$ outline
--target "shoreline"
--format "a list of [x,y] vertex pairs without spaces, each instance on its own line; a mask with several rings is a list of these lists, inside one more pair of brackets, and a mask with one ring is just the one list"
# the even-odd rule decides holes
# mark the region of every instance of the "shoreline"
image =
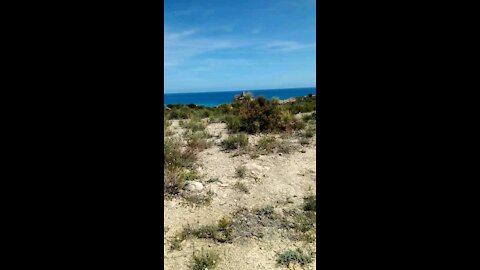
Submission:
[[[213,106],[206,105],[202,104],[194,104],[196,103],[188,104],[164,104],[164,108],[169,110],[171,108],[166,106],[168,105],[181,106],[188,106],[193,104],[194,105],[198,107],[202,107],[215,108],[220,107],[218,106],[234,103],[232,102],[228,103],[224,103]],[[297,101],[297,99],[302,98],[307,98],[310,96],[306,95],[308,96],[301,96],[293,97],[285,99],[280,99],[278,100],[279,104],[283,104],[290,103]],[[312,97],[316,97],[316,95],[312,95]],[[268,99],[266,100],[271,100],[272,98]]]
[[[201,106],[213,108],[217,107],[223,104],[230,104],[234,102],[235,96],[242,93],[242,91],[230,91],[226,92],[218,92],[198,93],[164,94],[164,108],[168,105],[189,105],[193,104],[197,106]],[[309,95],[316,96],[316,88],[296,88],[294,89],[281,89],[243,91],[249,93],[250,93],[255,97],[263,97],[271,101],[273,98],[277,98],[282,102],[294,98],[308,97]]]

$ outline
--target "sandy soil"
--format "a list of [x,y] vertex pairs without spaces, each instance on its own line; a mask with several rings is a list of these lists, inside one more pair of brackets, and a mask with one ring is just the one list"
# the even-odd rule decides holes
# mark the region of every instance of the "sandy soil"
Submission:
[[[261,207],[268,205],[274,206],[276,212],[284,209],[301,208],[305,196],[315,194],[316,184],[316,136],[312,140],[312,144],[305,146],[300,146],[295,138],[290,139],[299,148],[289,154],[276,154],[262,155],[255,159],[246,154],[236,156],[234,152],[227,152],[221,149],[220,143],[228,134],[225,124],[215,124],[207,125],[207,130],[213,137],[214,146],[205,150],[199,154],[198,164],[199,180],[204,186],[204,190],[211,190],[214,194],[212,203],[207,206],[188,206],[182,203],[182,197],[164,201],[164,265],[167,270],[183,270],[189,269],[193,252],[203,248],[217,250],[220,254],[220,260],[216,269],[283,269],[276,262],[277,254],[289,249],[300,247],[308,248],[315,251],[315,243],[306,244],[300,241],[293,241],[284,235],[283,231],[273,228],[262,238],[249,238],[231,243],[219,243],[206,239],[189,239],[182,243],[182,250],[170,250],[170,239],[187,225],[195,226],[213,224],[224,216],[228,215],[242,207],[250,208]],[[249,189],[250,193],[246,194],[238,191],[232,187],[238,180],[235,175],[236,168],[242,165],[247,168],[247,176],[242,180]],[[175,134],[181,134],[183,130],[176,121],[172,121],[171,131]],[[315,258],[313,262],[303,269],[315,269],[316,263]],[[250,142],[254,143],[258,140],[259,136],[250,136]],[[221,182],[208,183],[207,181],[217,177]]]

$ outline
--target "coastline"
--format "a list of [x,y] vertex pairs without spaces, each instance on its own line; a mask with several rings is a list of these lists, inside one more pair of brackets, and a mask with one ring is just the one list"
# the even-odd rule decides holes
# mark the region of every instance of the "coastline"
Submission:
[[[203,106],[212,108],[224,104],[233,103],[235,95],[243,93],[240,89],[239,91],[196,92],[194,93],[164,93],[164,108],[168,105],[182,105],[194,104],[198,106]],[[269,100],[275,97],[283,101],[291,98],[308,96],[309,94],[316,95],[316,87],[311,88],[299,88],[277,89],[257,90],[245,91],[253,94],[254,97],[258,97],[262,96]]]

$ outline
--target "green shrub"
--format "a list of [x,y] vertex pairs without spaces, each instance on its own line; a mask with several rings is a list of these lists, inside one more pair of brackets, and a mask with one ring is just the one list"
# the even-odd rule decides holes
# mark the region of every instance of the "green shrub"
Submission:
[[303,266],[307,264],[312,262],[312,256],[303,252],[304,251],[299,248],[295,249],[297,250],[290,250],[283,252],[285,253],[280,254],[277,260],[277,263],[281,265],[286,265],[284,266],[290,267],[290,264],[295,263],[297,263]]
[[278,150],[276,150],[280,153],[286,154],[290,154],[293,150],[294,148],[290,142],[286,141],[282,141],[282,142],[278,144]]
[[194,149],[188,147],[183,150],[182,151],[181,144],[178,140],[168,138],[164,138],[164,166],[167,168],[180,167],[191,168],[193,164],[196,160],[196,153]]
[[215,269],[216,265],[217,265],[219,260],[219,254],[213,251],[204,252],[202,248],[202,250],[200,254],[196,253],[193,254],[192,267],[191,265],[192,270],[198,270]]
[[312,138],[316,133],[315,129],[311,127],[310,127],[306,129],[304,135],[305,138]]
[[203,123],[201,119],[197,118],[193,118],[188,121],[181,121],[180,124],[182,127],[193,132],[203,131],[206,129],[206,125]]
[[262,152],[267,153],[272,153],[277,146],[277,142],[275,137],[271,136],[267,136],[260,138],[257,145],[257,149]]
[[210,147],[212,145],[208,142],[207,138],[209,137],[208,133],[204,132],[200,132],[196,131],[198,132],[189,132],[185,134],[185,138],[187,142],[187,146],[198,151],[202,151]]
[[316,196],[312,195],[304,198],[304,210],[307,211],[316,211]]
[[184,177],[182,177],[180,169],[172,168],[168,169],[164,169],[164,193],[166,194],[170,194],[174,195],[179,193],[180,190],[184,187],[186,182]]
[[233,150],[247,147],[248,145],[248,137],[246,134],[240,133],[242,134],[232,135],[231,135],[222,142],[222,145],[225,150]]

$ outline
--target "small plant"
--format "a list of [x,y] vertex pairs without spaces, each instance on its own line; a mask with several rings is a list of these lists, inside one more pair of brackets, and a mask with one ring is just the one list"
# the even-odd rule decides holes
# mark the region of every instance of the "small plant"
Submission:
[[316,113],[314,112],[315,113],[307,114],[306,114],[302,116],[302,120],[305,122],[308,122],[313,120],[314,122],[316,119]]
[[204,195],[205,194],[189,194],[183,195],[183,198],[189,203],[195,205],[210,205],[213,199],[213,197],[214,193],[210,190]]
[[234,184],[234,187],[240,191],[245,193],[248,194],[249,194],[249,190],[247,186],[243,183],[242,182],[238,182]]
[[307,264],[312,262],[312,256],[309,254],[305,253],[299,248],[295,249],[297,250],[290,250],[283,252],[285,253],[280,254],[277,260],[277,263],[281,265],[286,265],[284,266],[290,267],[290,264],[295,263],[297,263],[303,266]]
[[265,136],[267,137],[263,137],[258,141],[257,148],[258,150],[265,153],[272,153],[277,146],[276,138],[272,136]]
[[188,230],[182,230],[180,233],[176,234],[170,242],[170,249],[173,250],[180,250],[182,249],[181,244],[184,240],[185,241],[188,236]]
[[293,148],[293,146],[287,141],[282,141],[278,146],[278,152],[284,154],[290,154],[292,152]]
[[296,120],[291,123],[291,125],[292,129],[297,130],[302,130],[306,128],[307,124],[301,120]]
[[246,175],[246,167],[242,166],[238,167],[236,169],[236,176],[239,178],[244,178]]
[[308,145],[310,144],[310,140],[307,138],[301,138],[300,137],[299,142],[302,146]]
[[202,248],[202,250],[199,254],[194,252],[193,256],[192,265],[192,270],[204,270],[215,269],[215,268],[218,263],[219,257],[218,253],[211,251],[205,252]]
[[191,130],[192,132],[203,131],[206,129],[206,125],[199,119],[197,118],[193,118],[189,121],[183,121],[179,122],[180,126],[188,130]]
[[226,230],[231,226],[233,222],[232,219],[226,216],[224,217],[218,221],[218,225],[220,229]]
[[180,190],[184,187],[186,182],[184,178],[181,176],[181,172],[179,169],[173,168],[172,169],[168,169],[164,170],[164,193],[173,195],[178,194]]
[[260,209],[256,212],[257,215],[270,216],[274,213],[274,207],[270,205],[268,205]]
[[210,147],[211,143],[206,139],[210,136],[205,131],[197,132],[199,131],[195,132],[189,132],[185,134],[185,138],[187,142],[187,146],[198,151],[202,151]]
[[304,210],[307,211],[316,211],[316,198],[313,194],[312,196],[307,196],[309,197],[304,198]]
[[312,138],[316,133],[315,129],[311,127],[310,127],[306,129],[304,135],[305,138]]
[[246,148],[248,145],[248,137],[246,134],[240,133],[242,134],[232,135],[225,139],[222,143],[223,148],[226,150],[233,150],[242,148]]
[[205,238],[209,239],[210,238],[215,239],[218,229],[218,227],[214,225],[205,225],[207,226],[202,226],[196,229],[192,230],[192,234],[197,237],[200,238]]
[[192,235],[198,238],[212,239],[216,241],[221,243],[233,240],[232,239],[232,230],[231,225],[232,227],[233,221],[228,217],[224,217],[218,221],[218,224],[201,226],[195,229],[186,228],[184,231],[187,235]]

